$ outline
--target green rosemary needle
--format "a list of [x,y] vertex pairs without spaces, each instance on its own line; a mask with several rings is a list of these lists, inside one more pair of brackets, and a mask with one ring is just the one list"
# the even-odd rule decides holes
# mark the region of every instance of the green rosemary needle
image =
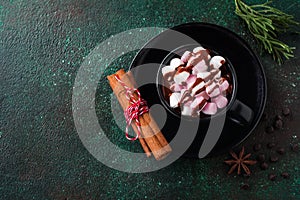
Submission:
[[295,48],[289,46],[283,42],[277,39],[277,34],[283,32],[289,31],[293,26],[297,26],[300,24],[296,21],[295,21],[293,16],[285,13],[275,8],[270,6],[271,1],[262,4],[254,5],[248,5],[241,0],[235,0],[235,4],[236,8],[235,13],[245,21],[248,28],[251,34],[259,41],[262,46],[268,53],[272,55],[274,60],[281,64],[283,60],[283,57],[287,59],[293,57],[293,51]]

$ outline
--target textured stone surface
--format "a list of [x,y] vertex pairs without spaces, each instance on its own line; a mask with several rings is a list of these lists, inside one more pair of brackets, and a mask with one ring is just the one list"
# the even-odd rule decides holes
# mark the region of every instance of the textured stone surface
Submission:
[[[266,111],[268,119],[260,123],[251,136],[243,144],[250,153],[254,144],[260,143],[263,147],[258,153],[265,153],[266,157],[276,152],[276,148],[270,150],[266,146],[270,141],[287,150],[276,163],[270,163],[268,170],[262,171],[258,164],[251,168],[253,172],[252,177],[232,176],[227,175],[228,166],[224,165],[223,160],[227,158],[226,154],[202,160],[182,158],[166,168],[155,172],[142,174],[129,174],[110,169],[91,156],[82,144],[77,134],[72,117],[72,89],[77,71],[84,59],[95,46],[114,34],[131,29],[150,26],[169,27],[188,22],[209,22],[224,26],[232,30],[248,41],[255,51],[259,53],[259,48],[238,17],[234,15],[234,0],[204,1],[193,0],[183,1],[143,1],[137,0],[129,1],[99,1],[69,0],[63,1],[12,0],[0,2],[0,79],[1,83],[0,100],[0,170],[1,176],[0,191],[1,199],[163,199],[188,199],[192,198],[223,199],[300,199],[300,169],[299,152],[289,151],[291,144],[299,144],[300,130],[299,86],[300,82],[300,36],[291,34],[287,34],[282,37],[290,44],[297,47],[294,58],[279,67],[268,55],[262,54],[261,59],[266,72],[268,85],[268,97]],[[110,139],[124,149],[135,151],[142,151],[137,143],[130,145],[124,138],[122,132],[111,119],[111,110],[105,106],[110,104],[110,88],[103,77],[99,82],[97,94],[96,109],[99,121],[105,130],[111,133]],[[284,127],[273,134],[265,134],[264,129],[272,124],[275,116],[281,113],[284,107],[291,107],[291,114],[284,118]],[[295,16],[300,22],[300,2],[296,0],[275,1],[274,5]],[[134,52],[119,58],[106,72],[105,76],[121,67],[129,65],[134,56]],[[279,176],[282,172],[289,173],[290,179],[284,179]],[[268,180],[268,174],[274,174],[278,176],[275,181]],[[251,186],[246,190],[240,189],[245,183]],[[249,3],[261,3],[261,1],[249,1]]]

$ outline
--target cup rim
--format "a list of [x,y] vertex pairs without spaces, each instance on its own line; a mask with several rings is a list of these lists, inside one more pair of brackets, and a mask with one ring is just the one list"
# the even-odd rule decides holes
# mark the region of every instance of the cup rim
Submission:
[[[188,121],[196,121],[194,120],[206,121],[220,116],[225,114],[230,110],[236,99],[236,97],[238,85],[236,73],[234,68],[229,58],[223,55],[222,54],[222,53],[214,51],[214,49],[209,47],[208,45],[204,45],[197,43],[195,44],[188,44],[180,46],[169,52],[161,62],[157,72],[156,79],[156,87],[159,98],[160,101],[166,110],[174,116],[179,119],[182,119]],[[162,80],[162,75],[161,71],[162,67],[166,66],[166,62],[172,54],[179,54],[175,52],[181,51],[185,52],[183,51],[191,50],[196,47],[200,47],[198,46],[203,46],[203,47],[212,51],[225,58],[229,70],[232,78],[232,92],[229,103],[227,104],[225,108],[223,108],[213,115],[208,115],[204,117],[197,116],[197,117],[192,116],[182,115],[174,109],[170,107],[170,106],[166,99],[164,98],[163,93],[161,88],[163,87]]]

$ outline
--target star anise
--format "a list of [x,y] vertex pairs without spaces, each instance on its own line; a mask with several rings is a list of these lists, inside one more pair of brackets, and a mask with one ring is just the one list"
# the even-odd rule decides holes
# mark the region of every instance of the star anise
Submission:
[[247,159],[252,155],[250,153],[246,155],[243,154],[245,154],[245,150],[243,146],[240,152],[238,157],[237,154],[235,152],[231,151],[230,152],[231,156],[235,159],[223,161],[227,164],[232,166],[228,172],[228,174],[231,174],[237,167],[237,174],[240,175],[241,173],[241,168],[244,170],[247,175],[249,175],[251,174],[250,170],[247,165],[252,165],[256,164],[256,162],[255,160],[251,160]]

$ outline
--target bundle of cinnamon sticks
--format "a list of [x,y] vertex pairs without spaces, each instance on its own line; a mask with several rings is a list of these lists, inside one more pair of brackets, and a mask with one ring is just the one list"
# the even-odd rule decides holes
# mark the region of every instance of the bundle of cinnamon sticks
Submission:
[[[161,160],[165,158],[172,150],[170,146],[161,132],[158,126],[149,112],[147,112],[139,116],[139,120],[141,127],[140,126],[141,134],[139,138],[138,138],[142,147],[145,152],[147,157],[150,157],[152,153],[156,160]],[[128,87],[132,88],[136,88],[136,83],[132,74],[130,71],[126,73],[122,68],[114,74],[107,76],[109,83],[121,106],[123,110],[127,109],[130,104],[129,100],[126,97],[126,91],[124,87],[118,82],[115,76],[118,76],[124,84]],[[131,124],[132,128],[137,135],[139,133],[138,128],[136,122],[133,121]],[[138,94],[133,94],[134,98],[138,98]]]

